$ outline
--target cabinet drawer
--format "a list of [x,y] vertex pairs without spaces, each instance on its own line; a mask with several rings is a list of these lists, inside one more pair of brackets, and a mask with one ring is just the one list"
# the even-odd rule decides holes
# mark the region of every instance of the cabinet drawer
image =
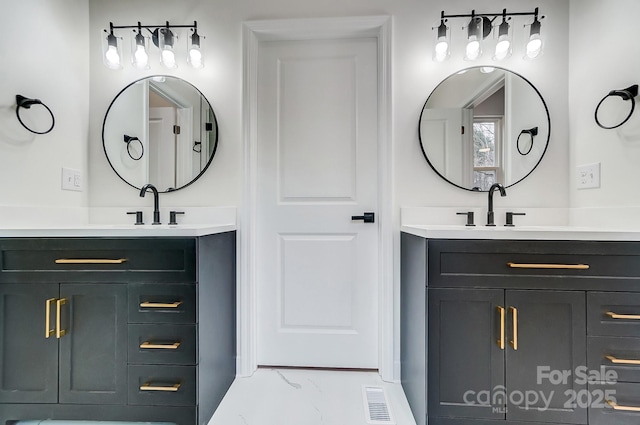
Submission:
[[587,299],[587,314],[588,334],[592,335],[605,336],[640,337],[640,293],[589,292]]
[[26,282],[33,281],[58,282],[62,280],[72,282],[76,281],[89,282],[99,281],[136,282],[195,282],[195,239],[105,239],[61,238],[39,239],[20,238],[18,239],[0,239],[0,282]]
[[196,365],[196,325],[150,324],[131,324],[128,328],[128,364],[159,364]]
[[176,406],[188,406],[196,404],[196,366],[166,366],[130,365],[128,368],[129,382],[128,401],[130,405],[153,405]]
[[[589,410],[589,425],[637,425],[640,421],[640,384],[636,383],[617,383],[619,384],[600,386],[590,386],[590,391],[592,404]],[[615,398],[616,408],[611,407],[606,401]],[[603,400],[602,396],[603,392],[606,394]]]
[[183,323],[190,324],[196,322],[196,285],[176,284],[159,285],[149,284],[135,284],[130,286],[129,291],[129,323]]
[[640,383],[640,338],[604,337],[589,337],[587,354],[588,362],[588,369],[591,371],[600,371],[603,366],[607,372],[610,370],[615,372],[615,379],[620,382],[633,382]]
[[612,290],[623,290],[640,289],[640,244],[619,242],[561,241],[490,240],[429,240],[428,245],[428,276],[429,286],[462,286],[520,288],[526,285],[527,289],[574,289],[577,283],[581,290],[594,290],[603,289],[603,285]]

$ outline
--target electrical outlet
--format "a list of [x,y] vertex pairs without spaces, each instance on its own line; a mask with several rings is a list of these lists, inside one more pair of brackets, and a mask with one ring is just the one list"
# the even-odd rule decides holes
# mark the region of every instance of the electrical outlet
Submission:
[[579,189],[600,188],[600,163],[594,163],[590,164],[582,165],[577,167],[577,188]]
[[67,168],[62,167],[62,178],[61,187],[63,190],[82,191],[83,189],[82,172],[79,170]]

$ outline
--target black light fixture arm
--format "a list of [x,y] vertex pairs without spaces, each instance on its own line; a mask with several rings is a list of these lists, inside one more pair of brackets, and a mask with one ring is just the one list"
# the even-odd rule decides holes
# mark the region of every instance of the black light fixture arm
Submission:
[[441,13],[441,19],[454,18],[463,18],[482,17],[493,18],[492,21],[496,18],[500,16],[533,16],[537,18],[539,14],[539,8],[536,7],[533,12],[507,12],[506,8],[502,10],[504,11],[493,13],[476,13],[475,10],[472,10],[471,14],[453,14],[447,15],[443,10]]
[[139,22],[135,25],[114,25],[110,21],[110,31],[112,34],[114,29],[139,29],[144,28],[151,32],[158,28],[190,28],[197,31],[197,21],[194,21],[193,25],[173,25],[166,21],[165,24],[151,25],[143,25]]

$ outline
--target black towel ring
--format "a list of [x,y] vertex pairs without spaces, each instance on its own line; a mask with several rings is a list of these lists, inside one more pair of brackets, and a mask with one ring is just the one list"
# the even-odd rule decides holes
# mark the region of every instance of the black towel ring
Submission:
[[[21,125],[26,129],[31,132],[35,134],[46,134],[50,132],[54,127],[55,123],[55,118],[53,113],[50,108],[46,105],[39,99],[31,99],[21,95],[16,95],[16,102],[17,106],[16,111],[16,115]],[[51,126],[45,131],[40,132],[32,129],[27,126],[22,120],[20,113],[20,108],[30,109],[32,105],[42,105],[49,113],[51,117]]]
[[[638,96],[638,84],[629,87],[625,89],[619,90],[613,90],[608,93],[598,104],[595,111],[595,120],[598,126],[604,129],[614,129],[624,124],[629,120],[633,113],[635,108],[635,97]],[[625,119],[620,123],[616,125],[610,126],[605,126],[599,121],[598,114],[599,109],[602,104],[607,98],[613,96],[617,96],[622,98],[624,101],[631,100],[631,107],[629,113]]]
[[[534,138],[534,137],[538,135],[538,128],[537,126],[530,129],[525,129],[521,131],[517,139],[517,149],[519,153],[520,154],[524,156],[529,154],[531,151],[533,146]],[[521,149],[520,144],[520,139],[523,134],[529,134],[531,137],[531,143],[528,150],[525,152]]]
[[[124,142],[126,143],[127,147],[127,152],[131,159],[136,160],[136,161],[141,159],[144,154],[144,147],[142,143],[139,138],[132,136],[124,135]],[[132,155],[131,150],[131,143],[134,141],[138,141],[138,142],[140,146],[140,155],[136,157],[136,156]]]

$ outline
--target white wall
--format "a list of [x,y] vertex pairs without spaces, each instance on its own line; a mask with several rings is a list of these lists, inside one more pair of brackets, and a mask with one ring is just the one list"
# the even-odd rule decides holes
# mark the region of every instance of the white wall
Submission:
[[[79,207],[87,205],[87,192],[61,191],[61,168],[66,167],[83,170],[86,181],[87,172],[86,165],[89,110],[89,67],[88,56],[89,10],[87,0],[32,0],[26,1],[0,0],[0,26],[2,33],[0,40],[0,61],[2,68],[0,83],[0,198],[0,207],[44,206],[55,207]],[[48,135],[34,135],[21,127],[15,115],[15,94],[41,99],[55,114],[55,127]],[[5,224],[10,217],[2,217]]]
[[[640,112],[638,106],[631,121],[616,130],[603,130],[595,124],[594,114],[597,103],[611,90],[625,88],[633,84],[640,84],[640,59],[635,32],[637,27],[637,18],[640,14],[640,2],[632,0],[571,0],[570,38],[569,99],[571,144],[570,179],[571,205],[574,209],[572,219],[575,224],[609,227],[638,227],[640,208],[640,190],[637,183],[640,166]],[[577,190],[577,165],[601,162],[601,188]]]
[[[525,62],[520,52],[501,64],[528,78],[540,91],[549,105],[552,123],[551,145],[541,166],[526,180],[508,191],[508,197],[498,201],[500,206],[529,207],[568,207],[568,187],[566,171],[568,159],[567,89],[568,57],[568,0],[454,0],[419,2],[412,0],[366,0],[307,2],[295,0],[225,0],[223,7],[220,1],[129,0],[90,1],[91,53],[91,110],[89,160],[91,175],[90,206],[136,205],[138,195],[112,172],[102,152],[100,135],[103,116],[112,98],[128,83],[143,76],[167,72],[155,63],[148,72],[129,68],[116,72],[103,67],[100,54],[101,30],[108,27],[109,20],[119,25],[133,24],[139,20],[145,23],[188,23],[197,19],[200,34],[207,36],[201,47],[206,57],[206,67],[201,71],[189,69],[186,65],[169,73],[181,77],[196,85],[210,101],[219,119],[220,145],[211,167],[197,183],[177,192],[163,195],[163,205],[196,206],[238,205],[241,201],[242,175],[242,54],[241,23],[246,20],[346,16],[393,15],[393,99],[394,187],[397,206],[485,206],[486,195],[460,190],[441,180],[430,168],[422,156],[417,133],[419,113],[428,95],[443,78],[468,64],[457,55],[443,65],[431,61],[433,33],[431,27],[438,24],[441,9],[449,13],[492,12],[507,8],[511,11],[531,11],[537,6],[547,17],[543,22],[543,29],[549,40],[544,56],[537,61]],[[522,22],[517,21],[515,37],[516,43],[522,45],[523,33]],[[464,20],[453,20],[450,26],[459,32]],[[486,55],[478,64],[491,64],[490,55]]]

